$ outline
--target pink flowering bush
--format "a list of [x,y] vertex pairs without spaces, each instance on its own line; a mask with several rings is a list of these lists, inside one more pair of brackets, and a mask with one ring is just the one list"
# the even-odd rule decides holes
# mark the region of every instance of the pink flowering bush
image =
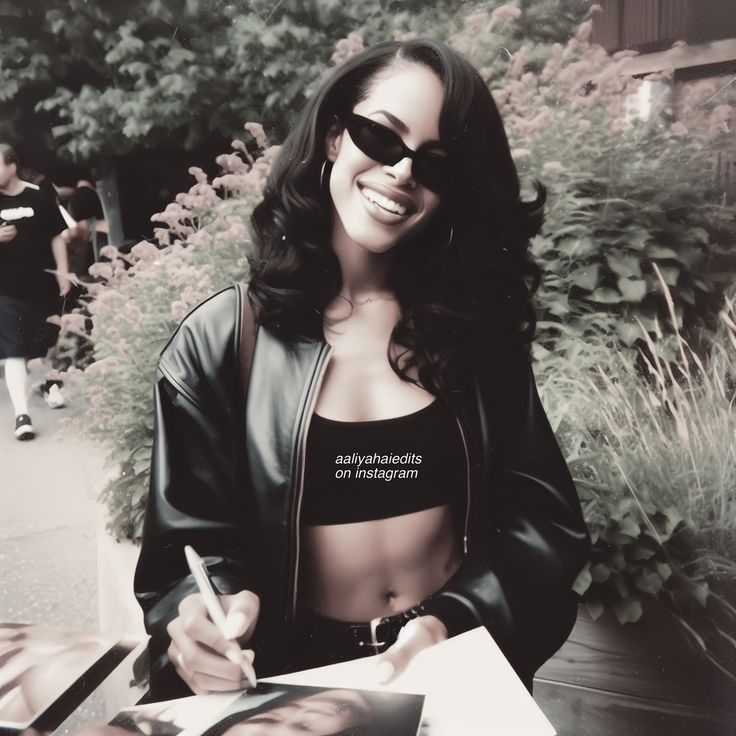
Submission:
[[[118,538],[140,538],[148,484],[153,431],[152,388],[157,357],[184,315],[213,292],[247,276],[247,260],[251,245],[248,222],[252,208],[259,198],[278,146],[269,146],[263,130],[257,123],[246,124],[259,149],[254,157],[242,141],[233,141],[233,152],[216,158],[222,172],[211,182],[196,166],[189,170],[196,181],[189,191],[178,195],[164,212],[153,215],[152,221],[165,225],[155,230],[157,244],[143,241],[124,254],[112,245],[102,249],[106,261],[95,264],[89,271],[99,282],[88,284],[88,309],[93,325],[89,338],[93,346],[94,361],[83,370],[73,366],[64,375],[74,414],[72,425],[109,449],[108,464],[117,466],[120,472],[102,491],[111,512],[109,529]],[[84,331],[83,315],[69,315],[64,318],[69,332]]]
[[[718,583],[696,559],[719,560],[718,574],[736,580],[734,557],[736,539],[732,504],[734,425],[728,395],[728,371],[735,354],[724,352],[734,335],[712,337],[736,263],[734,206],[719,195],[713,173],[713,161],[731,127],[731,107],[718,100],[706,105],[705,90],[683,96],[676,122],[638,120],[631,107],[645,81],[626,74],[635,51],[610,54],[590,42],[591,21],[584,22],[567,44],[529,44],[508,50],[503,37],[521,16],[511,5],[469,14],[451,42],[478,66],[500,108],[523,183],[537,176],[549,187],[544,231],[532,241],[532,253],[544,272],[537,297],[539,320],[534,354],[540,393],[574,475],[594,542],[593,558],[576,583],[594,617],[611,609],[621,622],[637,621],[651,599],[667,597],[682,611],[682,596],[707,610],[729,611],[712,586]],[[668,82],[672,72],[662,72],[649,81]],[[712,637],[722,649],[729,641],[716,632]],[[669,54],[673,62],[683,45],[675,44]]]
[[[722,204],[714,192],[713,157],[727,131],[725,105],[695,106],[702,100],[684,99],[679,113],[685,118],[697,112],[702,122],[691,128],[681,120],[669,127],[645,122],[632,117],[630,106],[643,81],[625,73],[636,51],[622,51],[612,55],[590,42],[591,20],[584,22],[566,45],[528,44],[507,55],[499,52],[504,36],[496,31],[519,19],[519,9],[502,5],[491,12],[477,12],[465,17],[465,27],[450,40],[482,69],[503,117],[523,181],[538,176],[550,189],[543,234],[533,241],[533,255],[545,271],[540,293],[540,338],[536,356],[542,362],[549,352],[571,348],[571,340],[584,340],[588,332],[609,333],[614,341],[630,348],[642,338],[635,318],[652,331],[655,318],[666,325],[666,305],[656,284],[653,266],[658,266],[674,298],[679,326],[689,335],[701,325],[713,328],[730,277],[723,265],[736,266],[734,215],[736,208]],[[673,61],[682,48],[677,43],[669,53]],[[666,73],[649,77],[666,81],[671,75]],[[532,71],[544,56],[540,72]]]

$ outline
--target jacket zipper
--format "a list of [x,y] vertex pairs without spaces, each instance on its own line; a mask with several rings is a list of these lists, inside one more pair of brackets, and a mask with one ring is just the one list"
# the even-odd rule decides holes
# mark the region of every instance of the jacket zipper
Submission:
[[298,436],[297,463],[296,473],[297,477],[297,491],[292,518],[292,537],[294,541],[293,564],[291,582],[291,605],[286,617],[288,622],[290,615],[293,620],[296,612],[300,549],[300,519],[304,480],[304,470],[307,438],[309,426],[326,368],[333,349],[329,343],[325,343],[322,347],[313,376],[311,391],[308,397],[303,418],[301,432]]
[[467,557],[469,542],[469,519],[471,503],[470,474],[470,464],[468,446],[464,429],[459,417],[456,413],[455,418],[459,428],[464,448],[466,463],[466,505],[463,540],[463,554]]

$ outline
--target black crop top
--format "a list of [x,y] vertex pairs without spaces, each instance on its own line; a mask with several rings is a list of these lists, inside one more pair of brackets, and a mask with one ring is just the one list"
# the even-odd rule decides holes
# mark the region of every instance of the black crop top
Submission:
[[455,502],[455,508],[464,501],[466,482],[466,460],[460,431],[453,413],[443,401],[436,399],[431,404],[411,414],[380,420],[352,422],[336,421],[313,413],[307,438],[301,522],[312,525],[349,523],[392,517]]

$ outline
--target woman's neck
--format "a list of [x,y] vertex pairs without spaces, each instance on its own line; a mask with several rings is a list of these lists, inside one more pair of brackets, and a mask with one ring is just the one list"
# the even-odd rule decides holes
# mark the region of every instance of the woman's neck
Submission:
[[333,234],[332,243],[332,248],[340,264],[342,285],[339,294],[350,300],[362,300],[370,298],[393,296],[393,292],[389,285],[390,251],[382,252],[372,252],[357,243],[350,238],[340,225]]

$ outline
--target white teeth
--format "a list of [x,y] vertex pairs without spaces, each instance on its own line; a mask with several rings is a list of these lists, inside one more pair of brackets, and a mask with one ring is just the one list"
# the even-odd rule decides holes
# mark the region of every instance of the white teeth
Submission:
[[361,191],[366,198],[382,207],[382,208],[397,214],[402,215],[406,214],[407,208],[392,200],[374,191],[364,187]]

